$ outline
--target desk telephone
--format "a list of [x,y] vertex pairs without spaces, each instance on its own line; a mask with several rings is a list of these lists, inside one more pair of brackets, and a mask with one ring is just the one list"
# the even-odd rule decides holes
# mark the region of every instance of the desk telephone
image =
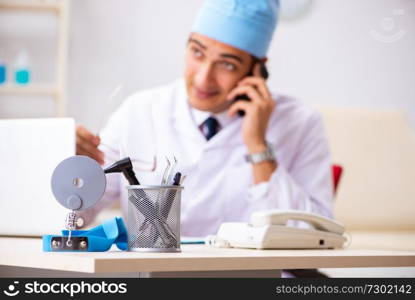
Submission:
[[[343,246],[347,239],[344,235],[345,229],[339,222],[316,214],[293,210],[270,210],[254,212],[251,216],[251,223],[229,222],[221,224],[216,236],[208,236],[205,242],[213,246],[222,247],[250,248],[259,249],[312,249],[339,248]],[[288,220],[297,220],[305,222],[313,226],[311,229],[303,228],[290,227],[286,225]]]

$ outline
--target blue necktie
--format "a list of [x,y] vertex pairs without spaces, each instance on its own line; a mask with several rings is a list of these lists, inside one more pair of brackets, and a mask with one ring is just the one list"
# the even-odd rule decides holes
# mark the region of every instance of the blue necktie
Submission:
[[205,136],[207,140],[210,140],[219,130],[219,123],[216,118],[212,117],[207,118],[203,124],[204,127],[206,127]]

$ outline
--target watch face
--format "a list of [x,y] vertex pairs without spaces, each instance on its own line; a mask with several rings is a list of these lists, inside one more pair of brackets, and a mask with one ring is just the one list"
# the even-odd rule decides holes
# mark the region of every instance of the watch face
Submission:
[[249,154],[245,157],[248,162],[255,163],[259,163],[265,161],[275,161],[275,156],[273,151],[272,146],[268,145],[268,147],[265,151],[258,153]]

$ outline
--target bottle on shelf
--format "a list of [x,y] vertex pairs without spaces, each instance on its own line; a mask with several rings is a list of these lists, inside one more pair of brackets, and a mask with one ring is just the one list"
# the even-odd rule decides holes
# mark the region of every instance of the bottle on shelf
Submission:
[[2,59],[0,56],[0,85],[5,83],[7,79],[7,71],[6,64]]
[[30,72],[28,55],[27,55],[26,51],[22,50],[18,54],[15,65],[15,83],[24,85],[29,83],[30,81]]

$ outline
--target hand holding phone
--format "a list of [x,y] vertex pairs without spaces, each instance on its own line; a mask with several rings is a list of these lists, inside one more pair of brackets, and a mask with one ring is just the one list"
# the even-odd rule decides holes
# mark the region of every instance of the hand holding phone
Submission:
[[[269,74],[265,65],[263,62],[258,62],[260,66],[260,76],[266,80],[269,76]],[[238,101],[250,101],[251,99],[245,94],[241,95],[239,95],[235,97],[232,101],[232,104]],[[238,110],[238,115],[242,117],[246,114],[245,113],[243,110]],[[253,67],[247,76],[253,76],[253,68],[255,67],[255,63],[253,66]]]
[[244,115],[242,125],[242,131],[243,139],[250,153],[260,152],[266,145],[266,138],[265,138],[269,120],[274,110],[276,103],[264,79],[268,76],[266,69],[257,63],[253,69],[253,76],[247,76],[241,80],[237,85],[228,95],[227,99],[232,102],[227,115],[232,116],[237,114]]

